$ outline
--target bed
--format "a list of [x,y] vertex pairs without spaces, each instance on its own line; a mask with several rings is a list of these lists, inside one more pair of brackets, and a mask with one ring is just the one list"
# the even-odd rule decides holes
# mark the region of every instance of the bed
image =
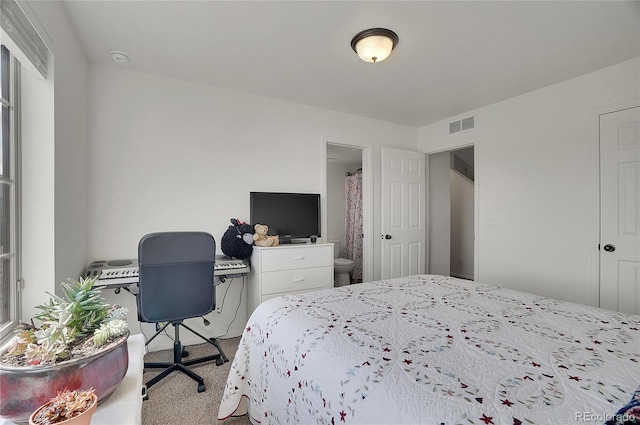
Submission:
[[217,418],[223,419],[248,413],[251,423],[358,424],[542,424],[603,423],[628,403],[640,381],[640,316],[624,314],[459,279],[434,275],[418,275],[280,297],[263,302],[251,316],[242,337],[230,371]]

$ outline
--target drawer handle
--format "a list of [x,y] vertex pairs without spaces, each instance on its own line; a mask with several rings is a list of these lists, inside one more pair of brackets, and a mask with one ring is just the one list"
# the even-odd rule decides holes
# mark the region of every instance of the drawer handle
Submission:
[[295,278],[294,277],[293,282],[301,282],[305,280],[305,278]]
[[301,260],[305,259],[305,256],[297,256],[292,258],[295,260]]

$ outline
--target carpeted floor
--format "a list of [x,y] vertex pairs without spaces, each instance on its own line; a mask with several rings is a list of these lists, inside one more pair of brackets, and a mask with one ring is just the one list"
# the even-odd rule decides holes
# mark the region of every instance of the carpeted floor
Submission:
[[[197,383],[181,372],[174,372],[156,384],[148,390],[148,399],[142,402],[142,425],[208,425],[212,424],[227,425],[246,425],[251,424],[247,416],[218,421],[217,415],[225,384],[240,338],[218,340],[229,361],[217,367],[213,361],[189,367],[202,377],[206,386],[206,391],[197,393]],[[196,358],[218,352],[208,343],[186,347],[190,358]],[[173,356],[173,350],[165,350],[145,354],[144,362],[158,362],[171,361]],[[148,369],[143,376],[144,383],[160,372],[161,369]]]

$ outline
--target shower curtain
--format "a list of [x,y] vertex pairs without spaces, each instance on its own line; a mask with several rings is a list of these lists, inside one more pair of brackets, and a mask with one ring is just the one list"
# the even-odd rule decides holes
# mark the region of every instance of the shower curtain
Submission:
[[362,208],[362,175],[361,170],[355,173],[347,173],[345,183],[345,256],[353,261],[354,265],[351,279],[353,283],[357,283],[362,282],[363,256],[363,244],[362,237],[363,231]]

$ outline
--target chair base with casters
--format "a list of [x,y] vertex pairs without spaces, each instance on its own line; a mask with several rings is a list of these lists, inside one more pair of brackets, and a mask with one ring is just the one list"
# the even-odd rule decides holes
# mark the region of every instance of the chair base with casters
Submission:
[[[144,363],[144,368],[161,369],[166,369],[145,383],[143,390],[143,398],[147,400],[147,389],[154,385],[174,371],[182,372],[194,380],[198,383],[197,392],[204,392],[206,388],[202,377],[197,374],[188,368],[189,366],[210,361],[215,361],[216,365],[219,366],[229,361],[215,338],[208,338],[195,331],[181,321],[176,322],[168,322],[163,326],[149,339],[145,345],[147,345],[157,336],[164,331],[169,324],[173,324],[175,333],[174,335],[173,362],[154,362]],[[218,350],[218,354],[211,355],[185,361],[183,361],[183,357],[188,357],[189,354],[180,341],[179,331],[180,325],[201,338],[208,343],[212,344]]]

